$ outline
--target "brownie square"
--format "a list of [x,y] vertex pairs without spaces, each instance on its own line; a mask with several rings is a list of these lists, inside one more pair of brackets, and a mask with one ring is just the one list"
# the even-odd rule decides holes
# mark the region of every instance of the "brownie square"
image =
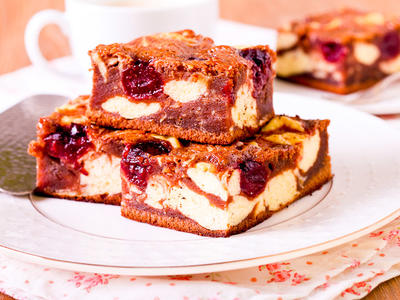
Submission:
[[276,116],[254,137],[248,140],[230,145],[211,145],[192,143],[171,144],[166,140],[127,143],[121,159],[122,197],[121,207],[123,216],[138,221],[182,231],[206,236],[225,237],[248,230],[298,199],[318,189],[332,177],[330,159],[328,151],[328,120],[304,120],[282,116]]
[[249,47],[240,49],[228,46],[216,46],[211,38],[196,35],[191,29],[177,32],[165,33],[142,37],[125,44],[100,45],[90,52],[93,68],[93,88],[91,97],[89,117],[96,125],[121,129],[139,129],[162,135],[166,135],[197,142],[213,144],[227,144],[251,136],[261,128],[274,114],[272,102],[273,80],[275,74],[272,68],[275,61],[275,53],[266,46]]

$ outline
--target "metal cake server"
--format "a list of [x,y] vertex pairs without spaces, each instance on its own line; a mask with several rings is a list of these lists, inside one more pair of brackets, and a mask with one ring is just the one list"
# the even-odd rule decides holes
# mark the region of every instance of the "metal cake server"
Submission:
[[[57,106],[64,104],[68,98],[60,95],[45,95],[39,94],[27,98],[15,105],[0,114],[0,191],[16,195],[22,195],[29,194],[35,188],[36,168],[36,162],[35,158],[27,154],[28,143],[36,137],[36,125],[40,117],[50,115]],[[1,99],[0,101],[4,101],[6,99]]]

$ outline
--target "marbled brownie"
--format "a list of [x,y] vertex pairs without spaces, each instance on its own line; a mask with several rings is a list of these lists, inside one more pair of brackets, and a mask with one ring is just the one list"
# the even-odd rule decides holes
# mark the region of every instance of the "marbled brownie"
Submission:
[[166,135],[197,142],[213,144],[226,144],[251,136],[274,115],[272,100],[272,85],[275,74],[272,68],[275,58],[275,53],[266,46],[258,46],[238,49],[230,46],[216,46],[211,38],[196,35],[191,29],[177,32],[165,33],[142,37],[125,44],[100,45],[90,52],[93,68],[93,86],[90,107],[90,120],[100,126],[122,129],[139,129],[162,135]]
[[391,17],[375,12],[365,12],[349,9],[337,11],[308,17],[303,20],[293,22],[287,26],[279,30],[277,53],[278,53],[277,70],[278,77],[309,86],[341,94],[349,93],[369,87],[390,74],[400,71],[400,17]]
[[206,236],[225,237],[244,231],[254,226],[294,201],[317,190],[332,177],[328,145],[327,120],[304,120],[282,116],[276,116],[255,137],[226,146],[181,142],[172,144],[168,141],[143,141],[139,143],[128,143],[123,152],[121,163],[122,191],[122,215],[134,220],[151,224]]

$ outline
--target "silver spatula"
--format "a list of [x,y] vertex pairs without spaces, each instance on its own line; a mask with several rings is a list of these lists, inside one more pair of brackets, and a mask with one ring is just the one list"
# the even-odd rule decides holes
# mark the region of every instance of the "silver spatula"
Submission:
[[[60,95],[35,95],[27,98],[0,114],[0,191],[16,195],[22,195],[30,193],[35,188],[35,178],[36,174],[35,165],[35,158],[27,154],[28,143],[36,137],[36,125],[40,117],[49,115],[54,111],[55,107],[59,106],[66,102],[67,98]],[[0,99],[0,101],[6,101],[6,99]]]

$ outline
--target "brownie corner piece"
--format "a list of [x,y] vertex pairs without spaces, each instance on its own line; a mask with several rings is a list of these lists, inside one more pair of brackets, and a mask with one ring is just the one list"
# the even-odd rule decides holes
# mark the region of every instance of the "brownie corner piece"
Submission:
[[120,154],[116,143],[112,143],[106,137],[109,130],[96,127],[91,125],[86,116],[89,96],[81,96],[56,109],[50,116],[40,118],[37,128],[37,136],[36,140],[31,141],[28,147],[28,153],[36,158],[36,184],[35,193],[37,194],[81,201],[119,205],[121,200],[121,181],[119,172]]
[[345,94],[364,89],[375,84],[387,76],[400,71],[400,16],[395,17],[376,12],[366,12],[349,8],[311,16],[301,20],[294,21],[279,29],[277,52],[278,56],[277,63],[277,74],[279,78],[312,87],[340,94]]
[[212,144],[228,144],[252,135],[273,116],[272,93],[272,84],[275,73],[272,67],[275,61],[275,53],[266,46],[249,47],[240,49],[228,46],[216,46],[210,38],[197,35],[190,29],[177,32],[163,33],[142,37],[125,44],[100,45],[90,52],[93,68],[93,87],[90,106],[90,119],[99,125],[123,129],[140,129],[163,135],[173,136],[183,139]]

